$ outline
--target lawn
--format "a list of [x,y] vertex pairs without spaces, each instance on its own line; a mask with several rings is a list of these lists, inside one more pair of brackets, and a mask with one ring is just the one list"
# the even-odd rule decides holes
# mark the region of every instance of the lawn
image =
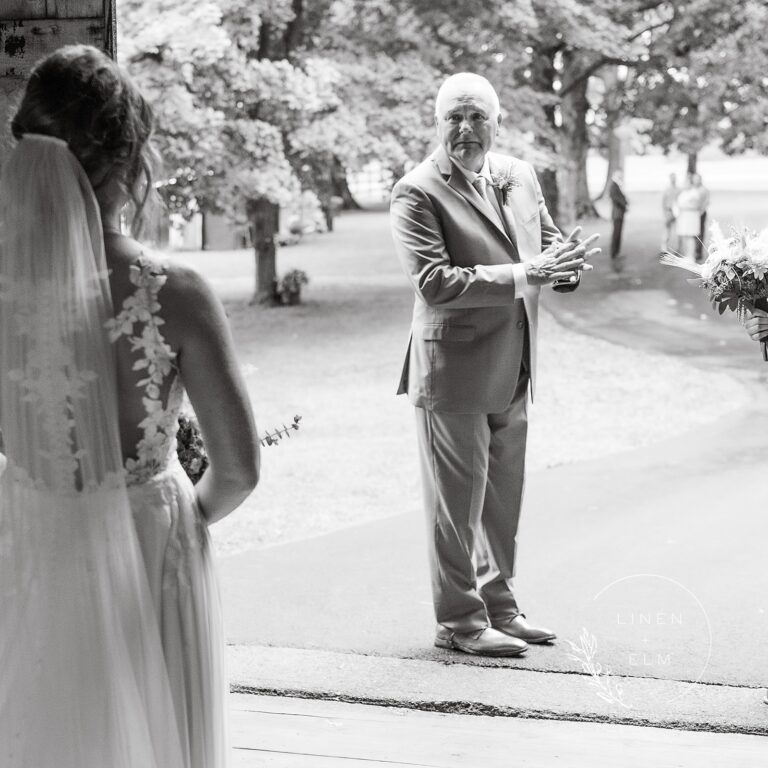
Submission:
[[[341,215],[334,233],[309,236],[300,244],[279,250],[279,272],[295,267],[306,270],[311,278],[302,306],[278,308],[253,307],[248,304],[253,288],[253,255],[247,251],[177,254],[173,256],[198,267],[212,282],[227,308],[259,425],[263,431],[301,414],[302,429],[282,444],[264,449],[262,482],[242,508],[212,529],[218,549],[224,554],[309,536],[401,512],[421,514],[413,413],[405,398],[394,397],[408,336],[413,294],[393,254],[386,212],[364,212]],[[633,350],[568,330],[545,312],[540,331],[539,397],[531,412],[528,464],[532,470],[626,450],[680,433],[697,423],[713,419],[748,403],[749,392],[728,374],[701,370],[675,358],[651,352]],[[628,222],[628,257],[651,262],[650,225],[637,220]],[[652,218],[649,201],[639,208]],[[696,410],[685,407],[693,400],[701,406]]]

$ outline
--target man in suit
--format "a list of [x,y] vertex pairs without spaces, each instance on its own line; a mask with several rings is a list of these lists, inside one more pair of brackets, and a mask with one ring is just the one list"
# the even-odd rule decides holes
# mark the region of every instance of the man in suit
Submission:
[[620,269],[621,264],[620,259],[621,242],[622,236],[624,216],[628,208],[628,201],[622,189],[623,181],[623,176],[620,171],[616,171],[613,175],[609,188],[609,195],[612,205],[612,233],[610,254],[611,262],[616,270]]
[[440,88],[435,102],[439,149],[394,185],[390,214],[397,254],[416,292],[411,335],[399,392],[407,392],[416,409],[424,497],[428,519],[433,596],[438,626],[434,645],[475,654],[510,657],[526,651],[527,643],[552,641],[555,633],[529,624],[519,608],[512,589],[523,487],[528,392],[535,384],[537,308],[540,285],[557,283],[576,286],[585,263],[589,241],[563,240],[547,211],[535,173],[529,163],[490,152],[501,121],[498,98],[489,81],[477,75],[464,73],[450,77]]

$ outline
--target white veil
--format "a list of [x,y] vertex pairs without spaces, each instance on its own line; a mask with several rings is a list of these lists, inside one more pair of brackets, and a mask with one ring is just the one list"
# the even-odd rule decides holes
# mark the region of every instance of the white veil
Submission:
[[159,632],[129,506],[122,469],[114,359],[103,324],[112,314],[99,211],[88,177],[63,140],[30,134],[18,142],[0,176],[0,423],[8,465],[0,478],[0,765],[42,768],[177,768],[183,765]]

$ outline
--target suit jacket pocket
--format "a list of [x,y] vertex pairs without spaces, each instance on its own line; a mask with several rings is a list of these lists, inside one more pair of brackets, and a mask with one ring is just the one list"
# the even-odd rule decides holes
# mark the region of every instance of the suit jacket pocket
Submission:
[[538,223],[538,219],[540,212],[537,206],[532,208],[526,209],[520,213],[520,219],[525,226],[531,226],[535,223]]
[[424,324],[423,329],[422,338],[427,341],[468,342],[474,340],[475,336],[475,329],[473,326],[440,324]]

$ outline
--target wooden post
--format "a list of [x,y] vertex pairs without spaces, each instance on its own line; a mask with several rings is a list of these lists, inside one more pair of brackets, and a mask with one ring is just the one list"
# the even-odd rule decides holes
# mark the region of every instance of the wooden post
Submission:
[[116,23],[115,0],[3,0],[0,4],[0,163],[12,145],[12,139],[9,128],[10,119],[20,101],[29,72],[37,61],[58,48],[68,44],[83,43],[98,47],[114,58],[116,54]]
[[249,201],[248,211],[252,226],[253,243],[255,251],[256,267],[256,284],[252,303],[270,304],[275,302],[274,286],[277,274],[276,269],[276,238],[279,227],[279,206],[266,198]]

